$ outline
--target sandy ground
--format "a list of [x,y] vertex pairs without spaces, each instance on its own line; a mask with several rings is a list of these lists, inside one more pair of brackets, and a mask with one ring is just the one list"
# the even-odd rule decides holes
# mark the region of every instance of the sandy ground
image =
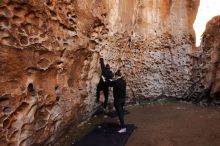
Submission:
[[[125,120],[127,124],[134,124],[137,128],[130,137],[126,145],[127,146],[220,146],[220,108],[208,107],[203,107],[189,104],[181,103],[172,103],[156,104],[133,106],[125,108],[131,113],[125,116]],[[55,146],[69,146],[77,140],[86,134],[99,123],[103,122],[118,122],[117,118],[112,119],[110,118],[104,118],[103,116],[99,116],[92,119],[83,125],[76,129],[75,127],[70,127],[66,134],[58,140]]]
[[128,141],[126,146],[220,146],[220,108],[202,107],[188,104],[172,103],[160,105],[160,104],[135,107],[128,108],[131,114],[125,117],[127,122],[135,124],[138,128],[133,133]]

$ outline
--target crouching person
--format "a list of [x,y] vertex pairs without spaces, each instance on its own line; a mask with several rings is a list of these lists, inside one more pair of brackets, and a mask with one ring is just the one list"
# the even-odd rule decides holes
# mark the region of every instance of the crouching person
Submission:
[[114,106],[116,110],[118,117],[119,117],[121,129],[117,132],[122,133],[126,132],[126,129],[124,121],[124,110],[123,108],[125,103],[126,91],[126,82],[124,78],[123,78],[121,73],[119,69],[115,74],[115,79],[113,80],[108,81],[108,86],[114,87],[113,88],[114,104]]

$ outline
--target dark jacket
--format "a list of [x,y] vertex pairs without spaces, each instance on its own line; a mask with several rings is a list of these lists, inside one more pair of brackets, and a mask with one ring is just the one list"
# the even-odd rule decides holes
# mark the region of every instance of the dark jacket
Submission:
[[113,91],[114,101],[124,101],[126,96],[126,81],[122,78],[118,78],[120,79],[117,79],[113,81],[108,81],[107,83],[109,84],[107,85],[113,87]]
[[[105,79],[106,80],[112,79],[113,78],[113,74],[111,70],[105,67],[104,60],[103,58],[100,58],[101,69],[102,71],[102,75]],[[101,79],[103,82],[102,78]]]

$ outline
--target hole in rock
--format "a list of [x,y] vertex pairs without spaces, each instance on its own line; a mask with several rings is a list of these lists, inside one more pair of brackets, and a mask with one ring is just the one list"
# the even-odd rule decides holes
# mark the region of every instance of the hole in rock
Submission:
[[70,17],[71,13],[72,12],[67,12],[66,16],[69,17]]
[[33,97],[35,94],[35,92],[34,87],[32,83],[29,83],[28,87],[27,87],[29,94],[30,92]]
[[18,109],[14,112],[18,114],[24,111],[29,107],[29,103],[25,102],[21,102],[23,103],[17,108]]
[[26,36],[22,36],[20,39],[20,43],[23,45],[27,45],[28,43],[28,38]]
[[60,100],[60,96],[57,96],[56,99],[56,101],[59,101]]
[[47,0],[46,3],[47,5],[51,5],[52,3],[52,1],[51,0]]
[[55,90],[58,90],[59,86],[57,84],[55,87]]
[[28,86],[28,90],[29,92],[33,92],[34,90],[33,84],[31,82]]
[[4,96],[0,96],[0,103],[5,101],[9,100],[9,98]]
[[10,123],[10,119],[7,119],[3,121],[3,128],[7,128],[8,127]]
[[16,7],[14,8],[15,12],[19,12],[23,10],[22,7]]
[[56,12],[50,10],[50,13],[52,17],[53,17],[57,16]]
[[5,113],[9,113],[11,110],[11,108],[9,107],[4,107],[3,112]]
[[15,22],[19,22],[23,20],[22,18],[17,16],[13,16],[13,18],[12,18]]

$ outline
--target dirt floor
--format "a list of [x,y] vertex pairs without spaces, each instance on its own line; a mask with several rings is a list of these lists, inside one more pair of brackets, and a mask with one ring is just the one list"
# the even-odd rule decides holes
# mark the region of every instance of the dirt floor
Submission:
[[135,124],[138,127],[132,135],[128,141],[126,146],[220,146],[220,109],[195,106],[196,105],[173,103],[167,104],[160,104],[134,107],[128,108],[131,113],[130,115],[126,116],[126,122]]
[[[126,108],[131,114],[126,115],[125,118],[126,123],[133,124],[137,127],[127,142],[126,146],[220,146],[220,108],[212,107],[204,107],[183,103],[169,103],[161,104],[157,103],[157,104],[142,105],[136,106],[130,106]],[[54,145],[56,146],[69,146],[77,140],[83,136],[89,131],[96,125],[101,122],[118,122],[117,118],[112,119],[102,116],[98,116],[93,118],[83,125],[78,127],[77,133],[72,131],[77,131],[74,127],[70,128],[66,134]]]

